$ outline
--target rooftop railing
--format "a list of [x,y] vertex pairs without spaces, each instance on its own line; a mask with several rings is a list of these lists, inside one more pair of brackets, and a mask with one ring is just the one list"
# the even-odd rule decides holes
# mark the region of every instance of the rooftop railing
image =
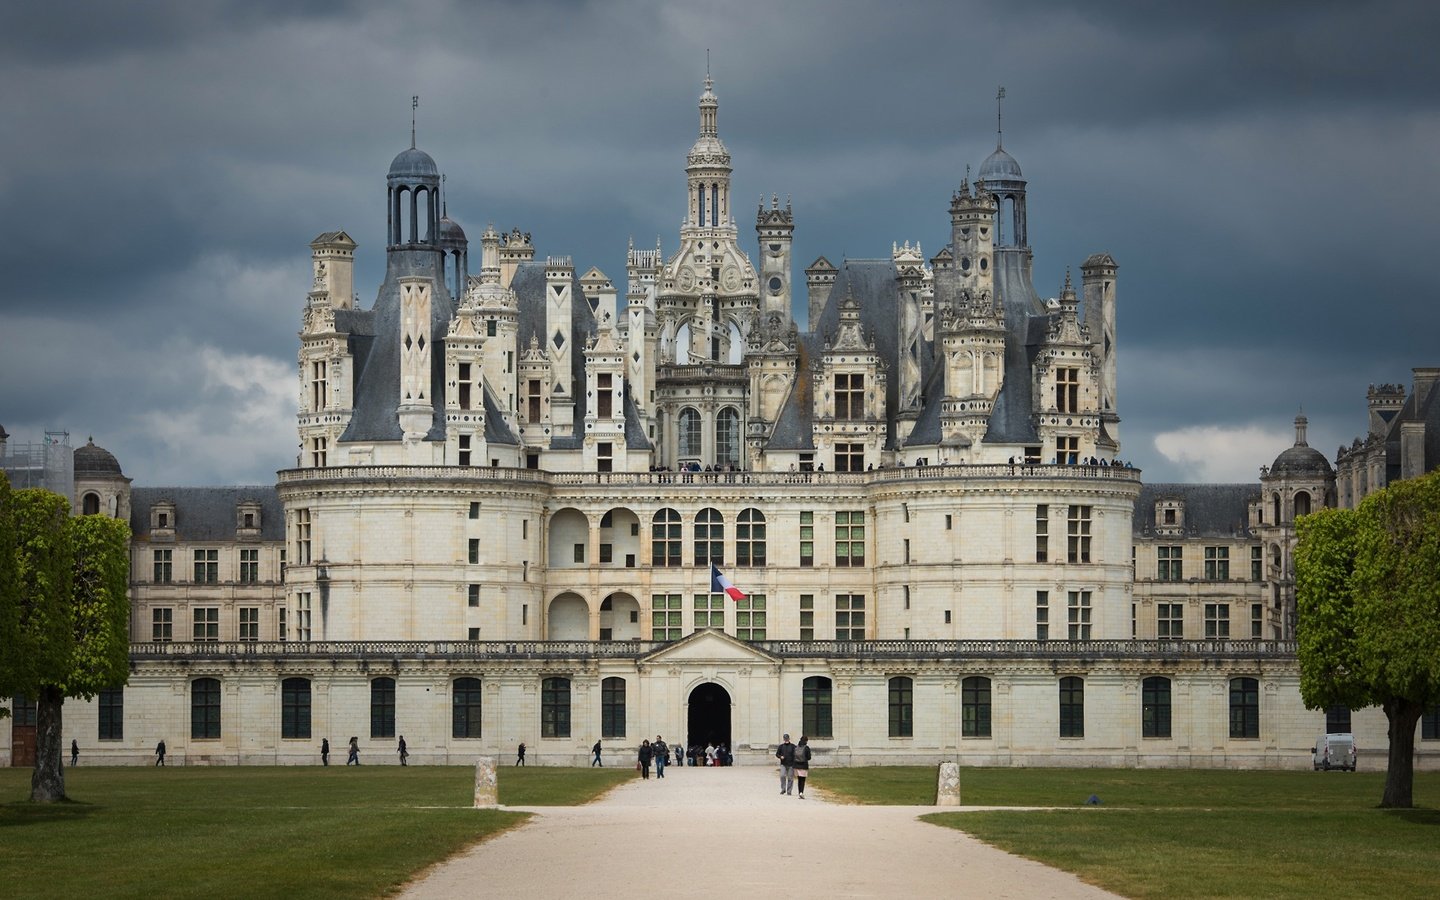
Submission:
[[[1294,659],[1297,645],[1292,641],[1262,640],[1096,640],[1092,641],[976,640],[875,640],[867,641],[758,641],[750,644],[759,651],[783,658],[821,658],[950,660],[1011,658],[1016,659],[1116,660],[1199,659]],[[632,640],[628,641],[352,641],[152,642],[130,644],[130,659],[137,661],[170,660],[246,660],[279,659],[342,661],[388,659],[421,660],[622,659],[637,659],[673,644],[665,642]]]

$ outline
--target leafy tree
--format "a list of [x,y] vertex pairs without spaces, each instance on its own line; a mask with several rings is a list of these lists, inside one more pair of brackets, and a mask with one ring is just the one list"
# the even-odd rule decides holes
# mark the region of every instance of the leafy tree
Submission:
[[[4,541],[6,515],[14,525],[10,554],[0,545],[0,556],[9,556],[14,577],[0,584],[0,622],[14,618],[16,641],[0,645],[0,696],[21,694],[35,697],[37,718],[36,761],[32,782],[31,801],[48,802],[65,799],[62,716],[65,697],[91,698],[102,689],[122,685],[127,676],[129,528],[122,522],[94,515],[71,519],[68,499],[38,488],[11,492],[0,515],[0,543]],[[6,598],[13,598],[13,616],[5,607]],[[0,579],[5,575],[4,563],[0,561]]]
[[1440,471],[1423,477],[1399,482],[1369,496],[1357,510],[1325,510],[1298,520],[1296,558],[1297,632],[1302,698],[1308,707],[1379,705],[1388,720],[1389,758],[1382,807],[1412,807],[1415,727],[1426,706],[1440,697]]
[[[10,484],[4,473],[0,471],[0,696],[13,696],[14,692],[6,687],[16,680],[15,668],[20,664],[18,649],[21,641],[20,614],[20,599],[16,551],[18,538]],[[0,720],[11,714],[7,708],[0,708]],[[13,651],[5,648],[18,648]]]

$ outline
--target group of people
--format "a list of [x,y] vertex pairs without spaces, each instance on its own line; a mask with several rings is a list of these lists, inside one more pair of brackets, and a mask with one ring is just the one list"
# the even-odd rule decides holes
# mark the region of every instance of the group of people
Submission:
[[[727,766],[733,764],[733,757],[724,743],[695,744],[688,747],[679,743],[672,746],[666,743],[659,734],[653,742],[645,738],[637,750],[636,770],[642,773],[642,778],[648,779],[650,770],[653,764],[657,778],[664,778],[664,767],[670,765],[673,753],[673,765],[681,767],[688,766]],[[603,766],[601,741],[597,741],[592,748],[591,767]]]

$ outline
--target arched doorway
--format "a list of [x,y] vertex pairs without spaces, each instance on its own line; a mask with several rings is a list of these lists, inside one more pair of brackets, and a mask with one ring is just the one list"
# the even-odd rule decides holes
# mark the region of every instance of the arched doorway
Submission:
[[734,748],[731,736],[731,697],[724,687],[712,682],[697,685],[690,693],[687,705],[687,744],[703,746],[712,743],[725,746],[733,752]]

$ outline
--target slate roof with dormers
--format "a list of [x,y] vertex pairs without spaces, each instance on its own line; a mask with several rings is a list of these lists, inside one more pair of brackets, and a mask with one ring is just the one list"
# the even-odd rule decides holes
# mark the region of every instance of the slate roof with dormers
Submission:
[[[568,335],[571,370],[566,387],[572,394],[574,405],[573,434],[565,437],[551,436],[549,449],[579,449],[583,444],[584,421],[587,405],[585,393],[585,356],[583,348],[596,331],[596,319],[579,281],[572,272],[571,327]],[[548,346],[549,337],[546,322],[546,262],[538,260],[519,263],[509,286],[516,296],[519,307],[517,342],[517,351],[522,354],[528,350],[532,334],[542,346]]]
[[285,537],[284,510],[274,485],[199,487],[145,487],[132,489],[130,527],[137,540],[150,540],[151,507],[165,499],[174,503],[174,532],[176,542],[233,541],[237,533],[237,510],[240,503],[255,501],[261,505],[260,538],[267,541],[283,541]]
[[1158,501],[1175,498],[1183,503],[1184,538],[1233,538],[1250,539],[1252,535],[1249,526],[1249,504],[1261,497],[1258,484],[1233,483],[1225,484],[1155,483],[1142,485],[1140,494],[1135,503],[1132,516],[1132,532],[1135,538],[1151,539],[1155,537],[1155,508]]

